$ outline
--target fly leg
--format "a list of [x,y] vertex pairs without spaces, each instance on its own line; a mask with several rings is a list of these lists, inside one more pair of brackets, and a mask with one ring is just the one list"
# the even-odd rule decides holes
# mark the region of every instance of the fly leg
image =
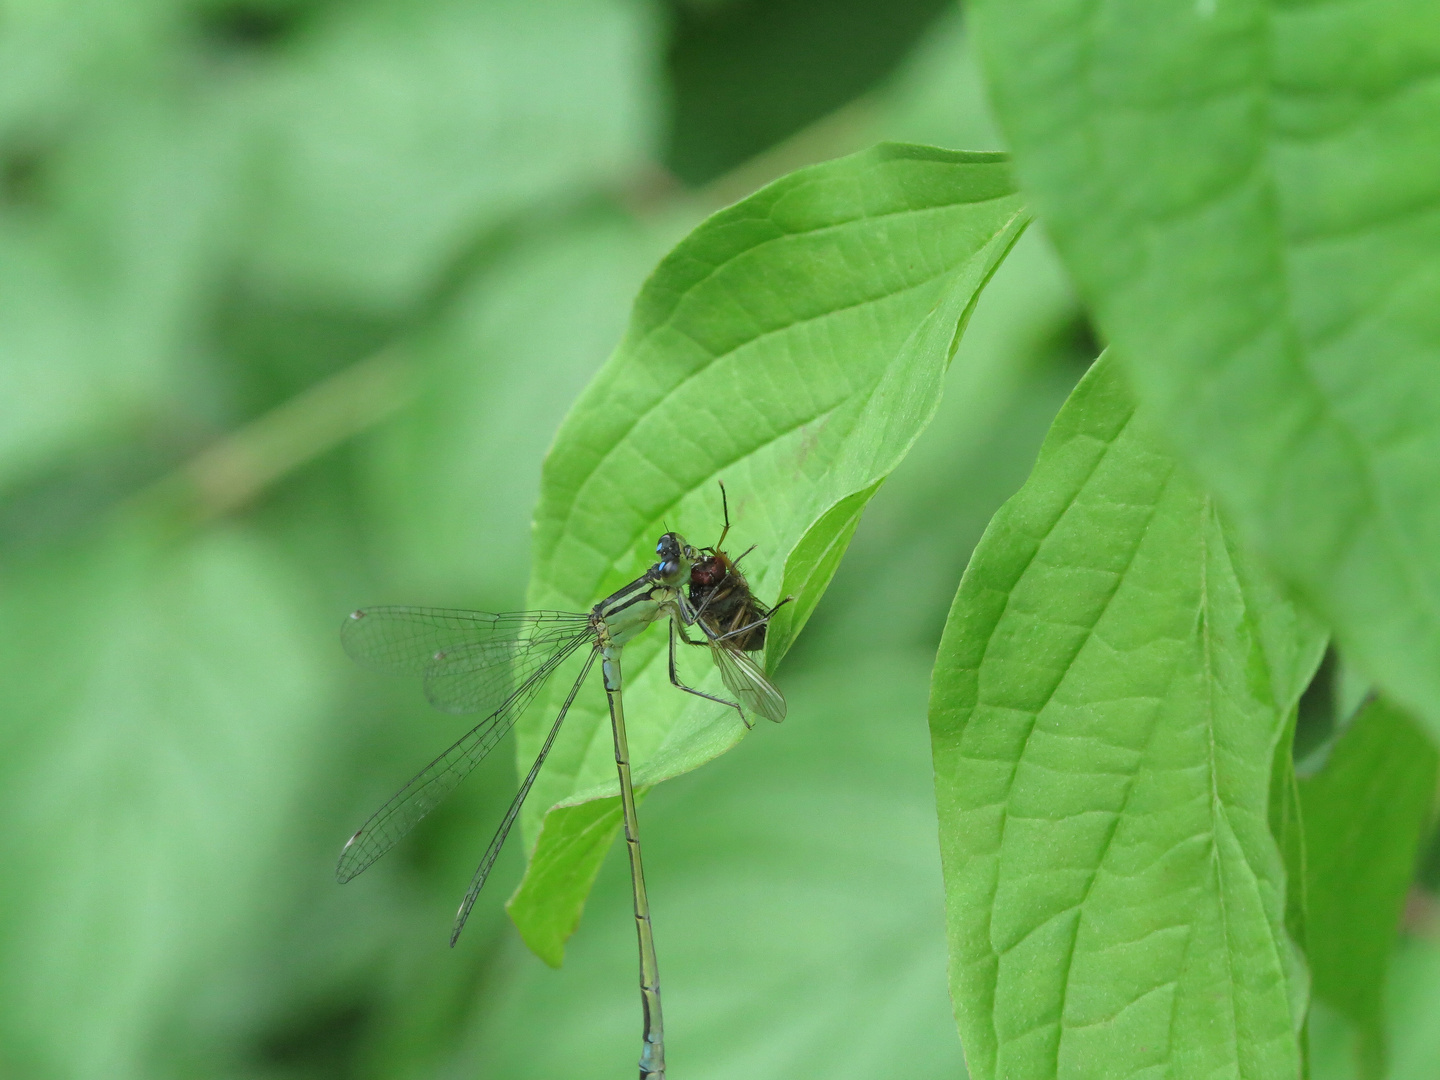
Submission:
[[750,545],[752,546],[731,561],[731,567],[738,567],[738,565],[743,558],[755,550],[757,545]]
[[716,636],[714,640],[718,642],[746,634],[758,627],[766,626],[776,611],[788,603],[793,601],[795,597],[791,596],[783,599],[761,617],[746,625]]
[[[689,638],[685,631],[685,627],[697,625],[701,617],[717,593],[713,589],[702,601],[698,608],[682,593],[676,596],[677,603],[676,607],[680,615],[680,624],[679,631],[681,639],[688,645],[705,645],[709,644],[708,640],[696,641]],[[672,617],[672,628],[675,622]]]
[[[669,659],[669,679],[674,686],[688,693],[735,709],[748,730],[753,727],[739,704],[698,690],[685,685],[679,680],[676,663],[676,646],[677,628],[676,621],[673,617],[670,621]],[[699,645],[708,643],[691,641],[681,628],[678,633],[688,644]]]
[[[721,585],[713,586],[705,595],[698,607],[694,607],[687,598],[685,605],[687,610],[686,619],[687,625],[692,625],[700,619],[713,602],[727,598],[734,590],[734,585]],[[686,638],[687,644],[704,644],[707,642],[693,642]]]

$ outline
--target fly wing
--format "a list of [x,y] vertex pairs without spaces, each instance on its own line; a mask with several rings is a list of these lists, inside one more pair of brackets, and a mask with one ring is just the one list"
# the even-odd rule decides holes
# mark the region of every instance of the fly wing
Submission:
[[783,721],[786,715],[786,702],[779,690],[773,686],[757,663],[747,654],[714,636],[708,627],[700,623],[710,641],[712,654],[725,685],[745,709],[777,723]]
[[337,879],[343,883],[358,875],[391,848],[446,797],[493,749],[510,729],[551,675],[585,640],[584,635],[572,637],[570,642],[552,654],[498,709],[441,754],[374,813],[349,840],[342,852],[336,871]]
[[489,712],[496,709],[558,650],[589,633],[588,616],[579,613],[551,612],[492,613],[404,606],[380,606],[354,611],[341,626],[342,643],[348,654],[363,666],[388,673],[423,675],[427,699],[439,710],[454,713]]

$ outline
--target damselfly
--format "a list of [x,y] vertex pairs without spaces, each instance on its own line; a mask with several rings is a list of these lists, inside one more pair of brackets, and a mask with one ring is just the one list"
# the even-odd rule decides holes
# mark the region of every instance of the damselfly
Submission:
[[595,605],[590,613],[534,612],[500,614],[414,607],[373,607],[352,612],[341,629],[344,648],[357,662],[381,671],[423,676],[426,695],[435,708],[454,713],[487,712],[486,718],[433,761],[380,808],[347,842],[336,870],[342,884],[359,874],[399,841],[491,752],[561,664],[587,646],[589,651],[532,765],[482,858],[455,918],[450,941],[454,946],[504,842],[595,660],[599,657],[610,712],[626,842],[629,852],[639,949],[644,1038],[640,1067],[640,1080],[663,1080],[665,1066],[658,970],[643,871],[623,709],[621,648],[657,619],[670,620],[670,678],[675,687],[736,709],[744,719],[743,706],[683,685],[675,669],[676,628],[699,625],[718,657],[733,652],[746,662],[729,672],[722,666],[723,682],[747,705],[776,719],[784,715],[784,699],[753,663],[701,620],[683,591],[701,555],[676,533],[666,533],[657,543],[658,562],[637,579]]

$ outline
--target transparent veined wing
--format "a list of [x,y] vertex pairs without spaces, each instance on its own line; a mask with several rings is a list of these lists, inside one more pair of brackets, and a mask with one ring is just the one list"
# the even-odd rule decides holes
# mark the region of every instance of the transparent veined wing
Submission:
[[712,657],[720,671],[723,683],[746,710],[777,723],[782,722],[786,715],[786,703],[780,691],[772,685],[760,667],[748,654],[722,640],[703,620],[699,624],[709,643]]
[[598,653],[592,649],[551,726],[549,733],[532,767],[518,790],[479,864],[460,906],[453,924],[450,945],[455,945],[504,843],[552,747],[567,714]]
[[389,850],[446,797],[497,745],[555,670],[581,645],[588,641],[587,635],[573,636],[549,657],[493,712],[441,754],[374,813],[349,840],[342,852],[336,871],[337,879],[343,884],[359,874]]
[[341,629],[342,646],[357,663],[384,673],[422,675],[427,698],[436,709],[452,713],[490,712],[497,708],[558,650],[590,633],[588,616],[579,613],[543,612],[492,613],[406,606],[379,606],[357,610],[347,617]]

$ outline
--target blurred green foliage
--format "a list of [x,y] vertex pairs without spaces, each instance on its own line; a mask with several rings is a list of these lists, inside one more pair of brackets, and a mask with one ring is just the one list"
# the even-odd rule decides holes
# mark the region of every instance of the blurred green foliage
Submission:
[[[524,604],[541,462],[564,416],[621,337],[645,275],[704,216],[791,169],[890,138],[970,150],[998,149],[958,12],[931,1],[829,5],[792,0],[568,0],[544,6],[510,0],[0,0],[0,685],[6,687],[0,760],[0,1074],[29,1078],[619,1076],[636,1052],[634,946],[623,857],[605,862],[560,972],[526,952],[502,908],[525,863],[513,840],[455,952],[444,947],[452,911],[515,782],[513,760],[497,754],[397,851],[343,890],[331,878],[335,855],[356,824],[466,724],[429,711],[416,690],[350,668],[335,639],[344,612],[378,600],[511,610]],[[924,712],[929,667],[961,572],[993,512],[1025,481],[1046,428],[1100,347],[1044,235],[1032,229],[987,287],[953,362],[935,421],[875,496],[833,584],[776,678],[791,702],[788,723],[649,793],[642,810],[675,1076],[955,1077],[964,1069],[946,994],[944,913]],[[1418,900],[1388,977],[1390,1059],[1399,1078],[1433,1074],[1440,957]],[[1321,1004],[1311,1013],[1312,1076],[1352,1076],[1354,1031]]]
[[1416,842],[1430,820],[1437,782],[1437,751],[1415,720],[1382,699],[1367,704],[1333,745],[1323,770],[1298,782],[1305,837],[1305,941],[1314,997],[1351,1020],[1358,1034],[1357,1064],[1362,1078],[1386,1076],[1385,977],[1394,947],[1406,890],[1415,874]]
[[[0,665],[5,686],[3,884],[0,896],[0,1072],[24,1077],[614,1075],[635,1054],[634,960],[623,859],[607,861],[565,968],[553,973],[522,948],[501,907],[524,862],[520,844],[507,851],[458,951],[444,947],[450,912],[515,781],[511,760],[492,760],[400,850],[344,890],[330,876],[339,845],[366,813],[461,727],[427,710],[416,690],[351,669],[335,643],[339,618],[358,603],[393,600],[505,609],[522,606],[541,459],[568,407],[621,337],[633,295],[661,255],[704,214],[788,168],[893,137],[975,149],[994,148],[956,16],[919,7],[895,36],[845,43],[854,65],[804,51],[831,19],[822,6],[790,5],[793,45],[810,98],[792,101],[783,78],[740,142],[712,118],[750,89],[727,79],[694,96],[709,38],[674,12],[628,0],[573,0],[557,9],[512,3],[53,3],[0,10]],[[781,673],[792,717],[716,765],[657,789],[643,807],[676,1066],[690,1075],[956,1075],[963,1067],[944,991],[944,946],[923,708],[929,654],[969,544],[1023,474],[1050,416],[1092,353],[1065,281],[1038,238],[1024,241],[974,318],[934,430],[878,496],[828,597]],[[655,164],[713,143],[706,176],[737,170],[690,191]],[[772,49],[762,19],[729,35],[737,54]],[[842,111],[773,150],[770,143],[839,106]],[[871,655],[862,667],[845,644],[859,635]],[[935,490],[964,493],[932,513]]]
[[826,6],[821,18],[812,0],[672,0],[673,24],[667,64],[673,107],[664,160],[688,184],[710,181],[850,101],[893,70],[946,5],[940,0],[838,0]]

